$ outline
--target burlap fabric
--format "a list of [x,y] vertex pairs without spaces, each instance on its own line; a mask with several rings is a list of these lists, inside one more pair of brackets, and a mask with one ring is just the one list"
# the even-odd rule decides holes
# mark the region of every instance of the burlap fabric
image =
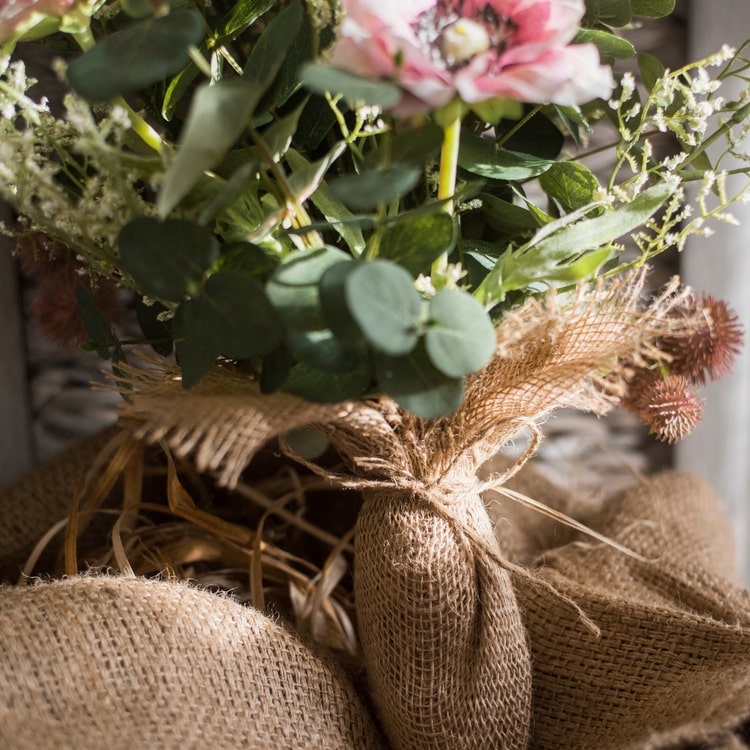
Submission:
[[[637,484],[581,519],[647,559],[639,560],[553,525],[505,501],[490,508],[500,530],[507,528],[509,515],[521,541],[520,553],[529,566],[513,573],[513,586],[524,616],[533,667],[532,748],[606,748],[634,750],[750,747],[750,596],[736,578],[731,530],[718,500],[704,480],[689,474],[671,473]],[[524,492],[571,511],[577,502],[550,485],[529,476],[518,478]],[[596,627],[593,631],[574,608],[561,601],[561,595],[574,602]]]
[[[748,714],[748,597],[728,575],[725,533],[714,528],[718,505],[705,487],[682,478],[665,478],[623,495],[584,521],[645,560],[588,538],[550,532],[549,523],[529,516],[499,543],[479,496],[490,485],[477,482],[476,470],[525,424],[532,429],[549,411],[565,405],[605,411],[624,371],[612,363],[637,361],[670,325],[661,315],[671,302],[664,297],[645,313],[636,313],[637,288],[626,285],[577,296],[565,310],[531,301],[506,319],[498,334],[497,354],[483,372],[468,381],[464,405],[455,415],[430,422],[415,419],[383,401],[314,406],[289,396],[262,397],[253,383],[223,367],[186,393],[168,373],[133,374],[134,390],[122,415],[145,439],[166,439],[176,452],[194,456],[199,469],[212,469],[230,487],[260,444],[294,425],[309,424],[328,437],[347,468],[335,474],[307,464],[337,486],[358,489],[364,498],[355,540],[355,593],[359,628],[369,688],[379,722],[392,748],[689,748],[697,742],[741,742]],[[552,492],[548,504],[564,499],[567,513],[579,513],[575,501]]]
[[0,590],[0,746],[10,749],[71,748],[78,750],[111,750],[209,748],[240,750],[277,748],[330,750],[373,749],[383,747],[372,719],[344,672],[314,653],[294,635],[253,608],[244,607],[229,599],[179,583],[120,577],[86,577]]
[[[57,522],[66,518],[76,489],[95,459],[99,451],[115,434],[117,428],[110,428],[94,435],[66,450],[43,466],[31,472],[12,487],[0,494],[0,581],[16,582],[27,559],[43,535]],[[51,570],[51,564],[48,553],[43,561],[42,569]]]

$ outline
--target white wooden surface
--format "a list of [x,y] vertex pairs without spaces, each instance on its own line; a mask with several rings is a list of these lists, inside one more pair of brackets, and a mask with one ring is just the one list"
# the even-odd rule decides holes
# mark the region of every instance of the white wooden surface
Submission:
[[[698,239],[685,250],[682,260],[682,274],[685,281],[698,290],[703,290],[728,300],[740,317],[746,329],[746,345],[731,377],[710,385],[702,393],[706,400],[704,419],[692,436],[678,444],[676,461],[679,467],[700,473],[708,478],[726,503],[736,535],[738,563],[746,583],[750,585],[750,426],[750,204],[734,206],[732,212],[740,222],[740,226],[716,225],[714,236],[708,240]],[[746,0],[720,0],[714,3],[697,0],[691,3],[688,57],[697,59],[717,50],[725,43],[738,46],[750,35],[750,2]]]
[[[26,373],[26,357],[15,263],[10,254],[10,240],[0,234],[0,489],[8,485],[32,467],[32,448]],[[0,219],[8,222],[9,213],[6,207],[0,205]]]

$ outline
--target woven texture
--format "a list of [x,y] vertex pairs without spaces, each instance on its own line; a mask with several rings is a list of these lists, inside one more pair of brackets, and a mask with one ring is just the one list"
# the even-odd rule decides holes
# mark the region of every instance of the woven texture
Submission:
[[0,746],[16,750],[36,749],[40,746],[89,750],[124,748],[308,749],[331,750],[371,749],[382,747],[372,720],[344,673],[309,650],[295,636],[260,613],[222,597],[179,584],[131,578],[74,578],[32,587],[0,590],[0,691]]
[[68,449],[42,467],[31,472],[20,481],[0,494],[0,581],[14,582],[18,580],[23,565],[41,537],[56,522],[66,517],[77,486],[82,481],[98,452],[115,433],[115,427],[98,433]]
[[[564,309],[533,299],[505,318],[497,333],[497,352],[485,370],[468,380],[463,407],[453,415],[434,421],[417,420],[386,399],[333,405],[311,405],[289,396],[262,397],[255,384],[228,367],[221,367],[188,392],[166,370],[132,374],[134,388],[121,417],[148,441],[165,440],[178,455],[193,456],[199,470],[211,469],[231,488],[258,447],[275,436],[290,455],[283,433],[297,425],[310,425],[329,439],[344,465],[335,473],[296,458],[336,487],[358,490],[364,499],[356,530],[354,590],[364,664],[375,713],[392,749],[564,748],[621,750],[744,746],[750,714],[750,601],[733,577],[729,533],[715,497],[701,481],[678,474],[642,484],[610,501],[603,509],[590,509],[551,486],[516,477],[526,493],[575,517],[631,554],[515,508],[500,511],[497,534],[480,498],[491,485],[508,481],[509,472],[486,483],[477,480],[477,469],[524,426],[537,435],[537,424],[554,409],[567,406],[605,412],[628,370],[671,325],[664,313],[676,298],[668,294],[643,313],[638,311],[639,285],[637,281],[580,291]],[[275,723],[290,668],[308,727],[317,727],[322,711],[316,686],[327,680],[308,651],[288,669],[285,631],[274,630],[264,626],[277,651],[264,651],[278,672],[257,671],[257,638],[242,642],[222,635],[200,639],[204,656],[209,643],[232,641],[247,678],[242,693],[253,692],[256,735],[266,709]],[[138,655],[145,665],[159,663],[162,623],[182,623],[180,643],[195,641],[194,607],[183,603],[165,619],[137,596],[100,619],[119,623],[117,648],[105,651],[110,664],[119,664],[116,654],[133,642],[151,644]],[[39,660],[28,678],[49,686],[43,701],[53,700],[57,672],[77,684],[78,666],[51,661],[49,675]],[[350,691],[352,707],[331,698],[331,712],[319,726],[352,727],[350,717],[362,707]],[[8,593],[7,601],[29,601],[22,616],[40,592],[57,590],[54,585]],[[209,670],[197,673],[207,696],[222,680]],[[58,605],[49,603],[45,617],[60,638],[70,629],[56,624]],[[183,695],[182,677],[169,671],[164,680],[180,686],[169,694]],[[94,623],[87,632],[94,652],[103,648]],[[158,704],[167,700],[148,681],[145,693]],[[144,640],[142,623],[161,624]],[[166,702],[166,726],[172,731],[171,704]],[[1,642],[19,640],[15,631]],[[304,682],[308,656],[311,678]]]
[[[585,519],[589,525],[647,558],[644,562],[579,536],[556,548],[537,547],[533,575],[514,573],[513,581],[531,646],[534,688],[531,748],[621,748],[631,750],[651,748],[745,748],[750,737],[750,596],[735,579],[731,531],[717,499],[703,479],[692,475],[670,473],[631,488]],[[580,612],[560,600],[560,594],[568,598],[598,627],[594,633],[581,620]]]

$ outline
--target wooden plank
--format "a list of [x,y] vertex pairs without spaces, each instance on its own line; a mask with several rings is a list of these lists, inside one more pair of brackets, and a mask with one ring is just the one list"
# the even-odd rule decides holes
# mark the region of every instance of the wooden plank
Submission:
[[[0,488],[6,487],[31,468],[33,460],[29,403],[26,378],[26,350],[23,332],[23,322],[16,265],[10,253],[13,241],[0,234]],[[0,217],[7,225],[10,213],[3,205],[0,209]]]
[[[735,205],[730,211],[740,222],[739,228],[718,222],[713,225],[716,234],[710,239],[697,238],[684,251],[682,259],[682,275],[685,281],[699,291],[705,291],[727,300],[739,315],[746,332],[746,345],[731,376],[710,385],[701,393],[705,398],[704,419],[692,435],[677,446],[676,461],[678,467],[699,473],[707,477],[726,504],[737,540],[737,559],[745,583],[750,585],[750,503],[747,498],[750,487],[750,251],[750,205]],[[750,4],[745,0],[723,0],[717,3],[693,2],[690,7],[688,55],[690,59],[699,59],[721,48],[724,43],[740,46],[750,29]],[[719,94],[727,98],[738,95],[739,88],[722,87]],[[727,170],[736,165],[727,162],[721,165]]]

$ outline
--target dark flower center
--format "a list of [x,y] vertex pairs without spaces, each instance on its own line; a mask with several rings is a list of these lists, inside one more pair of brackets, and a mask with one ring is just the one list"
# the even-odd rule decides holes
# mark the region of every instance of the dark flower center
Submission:
[[510,18],[498,14],[489,2],[475,10],[471,16],[464,13],[463,0],[440,0],[429,9],[420,14],[411,25],[424,50],[428,53],[433,64],[453,72],[469,64],[475,56],[491,49],[499,56],[511,43],[512,37],[517,27]]

